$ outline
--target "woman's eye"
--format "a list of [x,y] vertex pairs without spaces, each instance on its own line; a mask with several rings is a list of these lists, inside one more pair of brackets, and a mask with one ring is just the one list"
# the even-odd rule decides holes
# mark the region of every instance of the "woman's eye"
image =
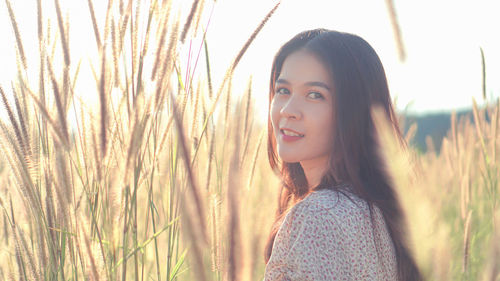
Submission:
[[311,97],[313,99],[322,99],[324,98],[322,94],[317,92],[310,92],[309,94],[308,92],[308,97]]
[[285,88],[281,88],[277,89],[276,93],[281,95],[285,95],[289,94],[289,91]]

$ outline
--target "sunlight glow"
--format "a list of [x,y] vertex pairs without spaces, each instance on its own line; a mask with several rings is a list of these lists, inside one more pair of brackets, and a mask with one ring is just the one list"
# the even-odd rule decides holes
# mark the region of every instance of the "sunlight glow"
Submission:
[[[495,28],[500,26],[500,19],[494,15],[494,1],[457,2],[449,0],[438,2],[428,0],[415,2],[395,1],[395,6],[407,55],[406,61],[399,62],[385,1],[319,1],[285,0],[251,46],[235,72],[232,84],[235,94],[244,93],[251,75],[257,112],[264,120],[267,113],[267,90],[271,61],[279,46],[298,32],[312,28],[321,27],[354,33],[363,37],[376,49],[385,67],[392,95],[397,101],[397,109],[413,112],[438,111],[471,107],[472,97],[482,103],[480,46],[484,49],[486,61],[488,98],[492,100],[500,96],[500,81],[492,78],[500,75],[500,44]],[[262,0],[250,1],[221,0],[214,3],[207,0],[200,28],[195,38],[186,42],[180,49],[181,67],[184,72],[190,44],[192,48],[192,60],[196,59],[201,46],[203,30],[207,29],[207,38],[214,85],[219,85],[227,68],[238,51],[267,12],[275,5],[275,1]],[[71,32],[69,37],[74,68],[81,60],[82,72],[77,93],[91,100],[95,89],[90,66],[96,67],[97,50],[86,1],[62,1],[63,14],[68,18]],[[36,2],[11,1],[20,30],[30,70],[35,76],[39,58],[36,25]],[[10,88],[10,83],[16,76],[16,63],[15,38],[4,1],[0,2],[0,34],[4,41],[0,46],[0,84],[5,89]],[[44,18],[51,21],[53,35],[58,34],[53,1],[44,1]],[[186,13],[192,4],[188,1],[176,1],[173,10],[175,15]],[[94,1],[98,20],[105,18],[106,1]],[[202,81],[206,78],[203,52],[201,52],[196,71]],[[213,8],[210,24],[207,24]]]

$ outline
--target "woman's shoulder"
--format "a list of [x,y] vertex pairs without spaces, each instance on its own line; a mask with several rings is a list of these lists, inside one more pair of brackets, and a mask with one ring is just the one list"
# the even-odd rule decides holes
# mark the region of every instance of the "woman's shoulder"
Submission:
[[317,220],[323,221],[328,220],[334,220],[338,223],[362,219],[370,217],[370,211],[367,202],[346,189],[335,190],[333,189],[320,189],[312,192],[299,202],[289,211],[294,216],[300,215],[305,216],[312,216]]
[[[299,274],[305,272],[310,273],[312,268],[317,268],[317,262],[328,261],[323,267],[334,271],[326,273],[328,277],[319,277],[314,280],[328,280],[333,276],[349,276],[357,280],[397,280],[397,263],[394,248],[383,217],[379,208],[374,205],[371,213],[367,201],[346,190],[337,190],[323,189],[312,192],[291,208],[277,234],[268,270],[270,277],[274,269],[291,262],[292,266],[288,267],[285,274]],[[295,270],[304,267],[303,271]]]

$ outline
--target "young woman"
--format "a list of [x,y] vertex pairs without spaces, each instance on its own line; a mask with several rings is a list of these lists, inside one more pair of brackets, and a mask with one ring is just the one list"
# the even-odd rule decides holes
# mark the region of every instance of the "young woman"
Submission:
[[271,166],[282,178],[281,191],[275,221],[265,251],[266,264],[265,281],[302,280],[422,280],[421,276],[406,242],[404,219],[394,188],[388,176],[378,150],[377,138],[370,110],[373,105],[380,106],[390,121],[402,145],[404,144],[392,104],[383,67],[373,48],[363,39],[355,35],[321,29],[301,32],[279,49],[273,63],[270,84],[270,114],[268,126],[268,154]]

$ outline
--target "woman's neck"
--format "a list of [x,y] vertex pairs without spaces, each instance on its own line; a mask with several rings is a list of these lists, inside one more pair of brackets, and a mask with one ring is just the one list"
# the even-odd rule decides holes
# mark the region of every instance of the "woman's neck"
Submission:
[[308,183],[309,190],[319,185],[323,176],[328,169],[329,161],[328,157],[324,157],[320,158],[317,158],[300,162]]

